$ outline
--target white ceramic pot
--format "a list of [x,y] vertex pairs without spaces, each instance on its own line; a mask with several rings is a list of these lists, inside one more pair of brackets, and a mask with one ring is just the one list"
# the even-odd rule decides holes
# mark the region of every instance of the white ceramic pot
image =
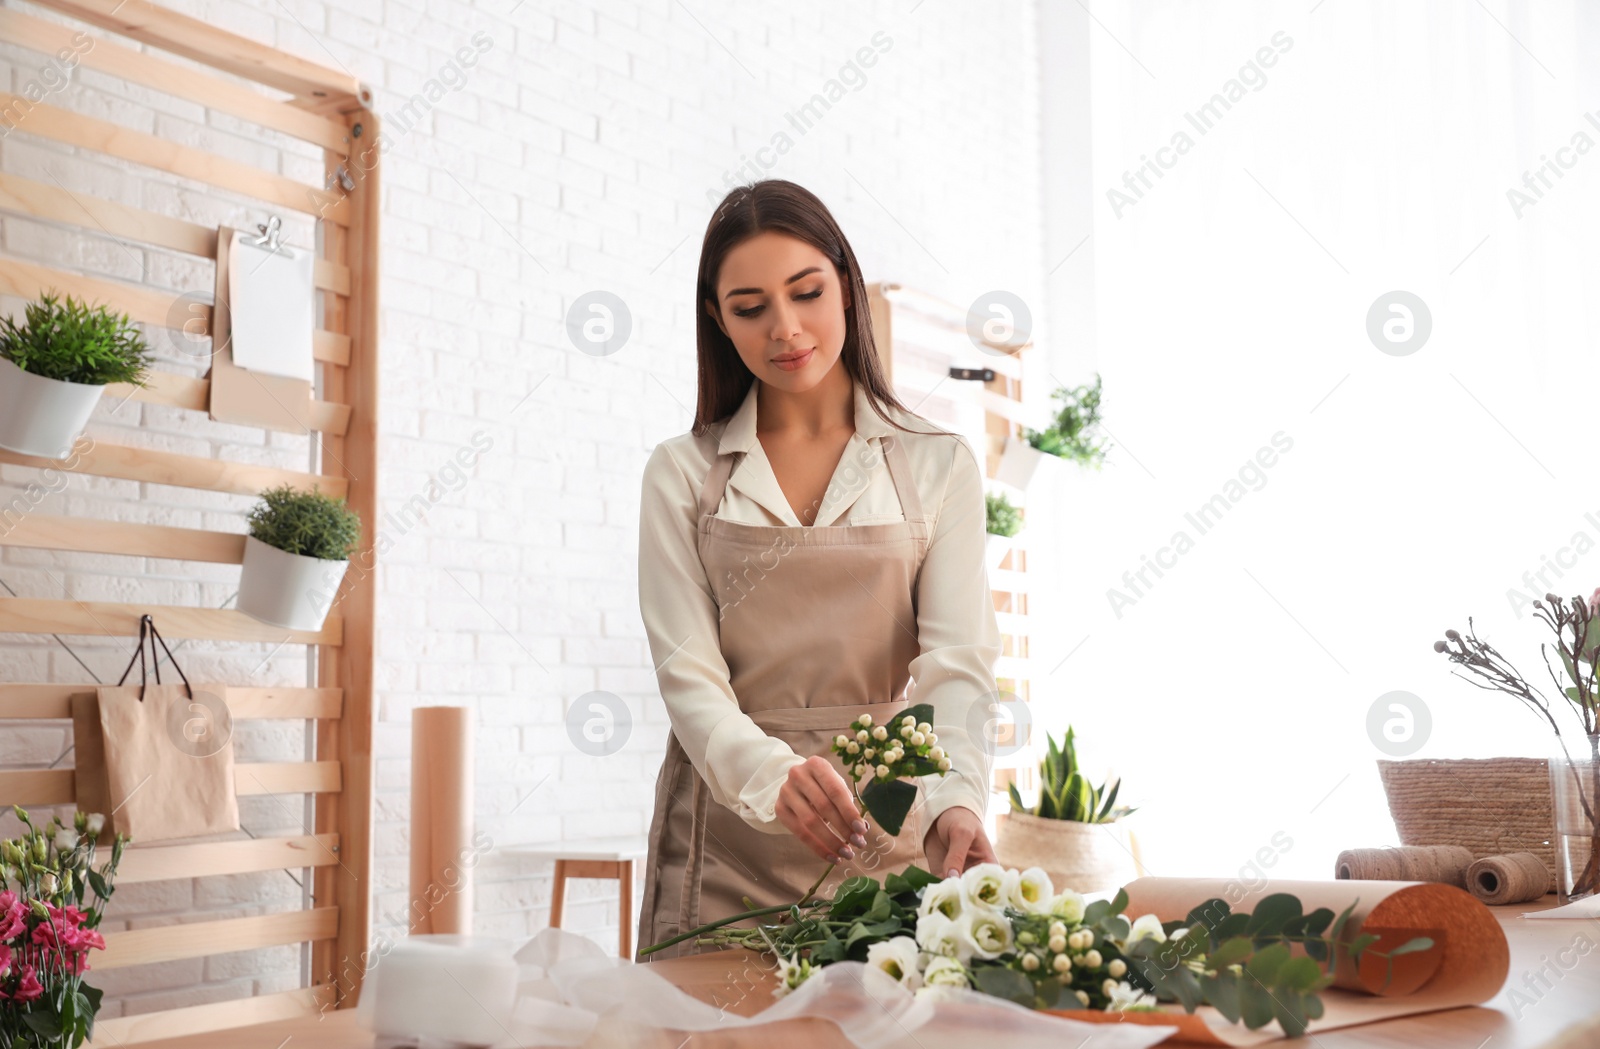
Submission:
[[1000,820],[995,849],[998,861],[1004,866],[1023,870],[1036,866],[1045,870],[1057,892],[1069,889],[1082,893],[1088,893],[1119,888],[1136,874],[1126,834],[1118,822],[1099,824],[1043,818],[1024,812],[1011,811]]
[[347,560],[335,561],[288,553],[247,535],[237,608],[256,619],[274,626],[298,630],[320,630],[336,596],[348,564]]
[[1008,537],[992,533],[986,533],[986,543],[985,550],[987,566],[990,572],[998,571],[1007,553],[1012,549],[1013,537]]
[[67,458],[103,393],[104,385],[76,383],[30,374],[8,359],[0,359],[0,447],[23,454],[58,459]]
[[1012,434],[1007,437],[994,480],[1020,490],[1026,490],[1038,477],[1040,467],[1048,462],[1059,467],[1062,461],[1058,456],[1038,450],[1021,437]]

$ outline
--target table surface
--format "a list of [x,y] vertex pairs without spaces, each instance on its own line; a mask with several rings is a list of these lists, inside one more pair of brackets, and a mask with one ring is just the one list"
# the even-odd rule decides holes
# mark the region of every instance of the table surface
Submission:
[[646,839],[631,837],[615,837],[575,840],[567,843],[516,845],[506,846],[498,851],[508,854],[529,858],[550,859],[616,861],[646,858],[648,847]]
[[[1507,933],[1512,961],[1504,989],[1485,1006],[1458,1008],[1321,1033],[1304,1041],[1276,1043],[1315,1049],[1516,1049],[1543,1047],[1575,1023],[1600,1015],[1600,920],[1524,919],[1522,913],[1556,906],[1554,895],[1534,903],[1491,908]],[[288,1039],[292,1049],[374,1049],[374,1036],[355,1024],[354,1010],[346,1009],[326,1014],[174,1039],[140,1043],[137,1049],[210,1049],[221,1044],[238,1049],[280,1049]],[[740,1015],[754,1015],[769,1003],[770,977],[761,966],[751,965],[746,951],[728,950],[650,964],[691,994]],[[833,1024],[824,1020],[793,1021],[758,1028],[761,1049],[832,1049],[850,1046]],[[725,1049],[754,1042],[753,1032],[706,1032],[686,1039],[663,1032],[657,1043],[630,1042],[647,1048]],[[1600,1045],[1600,1033],[1577,1045]]]

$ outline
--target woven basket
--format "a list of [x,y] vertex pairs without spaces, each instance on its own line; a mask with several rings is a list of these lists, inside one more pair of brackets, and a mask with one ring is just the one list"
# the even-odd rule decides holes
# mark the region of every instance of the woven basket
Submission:
[[1485,759],[1377,761],[1397,833],[1403,845],[1458,845],[1469,849],[1475,858],[1525,851],[1538,856],[1552,872],[1557,869],[1553,842],[1554,818],[1547,760],[1534,758],[1493,758]]

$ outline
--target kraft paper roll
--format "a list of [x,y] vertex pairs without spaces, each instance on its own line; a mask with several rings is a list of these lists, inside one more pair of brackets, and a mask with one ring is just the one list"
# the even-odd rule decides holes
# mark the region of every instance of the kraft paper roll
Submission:
[[[1145,877],[1126,885],[1129,902],[1124,912],[1132,919],[1151,912],[1163,921],[1184,919],[1191,910],[1212,898],[1225,900],[1233,911],[1251,911],[1260,899],[1278,892],[1296,895],[1306,913],[1323,906],[1338,914],[1355,903],[1340,940],[1346,943],[1361,932],[1381,936],[1368,950],[1389,950],[1419,935],[1434,939],[1432,949],[1393,958],[1393,977],[1385,984],[1386,959],[1365,953],[1359,967],[1351,964],[1346,950],[1339,950],[1337,981],[1321,993],[1325,1014],[1307,1025],[1309,1034],[1396,1017],[1483,1003],[1501,991],[1509,968],[1509,947],[1500,923],[1483,904],[1462,889],[1440,883],[1366,880],[1267,881],[1248,891],[1238,880]],[[1178,1005],[1165,1003],[1158,1013],[1099,1014],[1089,1010],[1061,1012],[1074,1019],[1180,1025],[1176,1039],[1221,1046],[1255,1046],[1284,1038],[1276,1021],[1253,1032],[1203,1005],[1191,1016]]]
[[1437,882],[1467,888],[1467,871],[1474,859],[1472,852],[1465,847],[1448,845],[1386,847],[1344,850],[1337,858],[1335,876],[1340,879],[1414,881]]
[[1469,868],[1467,874],[1469,891],[1486,905],[1500,905],[1525,902],[1540,898],[1554,889],[1552,874],[1541,858],[1529,851],[1485,857],[1474,862]]
[[476,854],[470,842],[473,806],[471,710],[463,707],[417,707],[413,712],[409,932],[415,934],[472,933],[472,896],[471,871],[462,859]]

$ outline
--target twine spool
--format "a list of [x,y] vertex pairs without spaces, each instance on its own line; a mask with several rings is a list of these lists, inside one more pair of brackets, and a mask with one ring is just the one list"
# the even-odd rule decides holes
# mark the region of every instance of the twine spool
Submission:
[[1537,899],[1552,891],[1554,886],[1550,870],[1538,856],[1527,852],[1482,857],[1471,864],[1467,872],[1467,888],[1474,896],[1487,905],[1500,905],[1526,902]]
[[1404,846],[1393,848],[1366,848],[1346,850],[1340,853],[1336,862],[1336,879],[1440,882],[1466,889],[1468,868],[1473,864],[1472,852],[1465,847],[1450,845]]

